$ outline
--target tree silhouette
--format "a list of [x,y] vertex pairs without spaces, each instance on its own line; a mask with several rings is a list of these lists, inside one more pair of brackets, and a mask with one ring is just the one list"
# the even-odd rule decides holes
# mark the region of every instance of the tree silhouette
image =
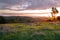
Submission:
[[53,21],[56,21],[56,14],[59,13],[57,9],[54,7],[52,7],[52,12],[51,13]]
[[5,20],[3,16],[0,16],[0,24],[3,23],[5,23]]

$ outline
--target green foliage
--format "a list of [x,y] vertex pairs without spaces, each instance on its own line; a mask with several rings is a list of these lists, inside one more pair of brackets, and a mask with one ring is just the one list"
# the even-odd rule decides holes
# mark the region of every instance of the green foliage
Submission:
[[[60,40],[60,32],[59,28],[60,30],[60,25],[56,24],[44,23],[46,22],[42,23],[38,24],[40,25],[29,25],[22,23],[10,24],[3,24],[5,25],[1,24],[0,25],[1,26],[6,26],[10,27],[10,31],[11,30],[13,30],[9,32],[9,31],[5,32],[6,30],[5,28],[4,32],[2,29],[3,32],[0,32],[0,40]],[[13,26],[10,26],[11,25]],[[4,28],[3,27],[3,29],[4,29]],[[8,29],[8,30],[9,30],[9,29]]]

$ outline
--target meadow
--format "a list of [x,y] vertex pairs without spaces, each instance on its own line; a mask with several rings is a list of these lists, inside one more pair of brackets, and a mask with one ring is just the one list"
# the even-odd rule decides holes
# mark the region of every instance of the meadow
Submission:
[[53,22],[52,23],[50,22],[42,22],[40,23],[30,23],[32,24],[28,23],[29,24],[23,23],[14,23],[4,24],[0,24],[0,40],[60,40],[60,22],[55,22],[57,23]]

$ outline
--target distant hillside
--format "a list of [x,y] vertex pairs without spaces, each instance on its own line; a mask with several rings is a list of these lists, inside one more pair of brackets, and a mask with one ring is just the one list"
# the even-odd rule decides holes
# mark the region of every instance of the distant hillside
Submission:
[[49,17],[35,17],[34,19],[38,22],[47,22],[49,19]]
[[31,17],[21,16],[0,16],[0,23],[29,23],[27,22],[31,23],[29,22],[35,22],[35,19]]
[[[0,23],[29,23],[42,22],[50,22],[51,21],[49,17],[34,17],[22,16],[0,16]],[[57,20],[60,21],[60,16],[59,17],[58,15]]]

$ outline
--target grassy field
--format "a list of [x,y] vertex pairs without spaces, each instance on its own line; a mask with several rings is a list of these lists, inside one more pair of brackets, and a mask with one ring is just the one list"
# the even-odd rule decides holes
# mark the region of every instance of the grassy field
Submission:
[[60,40],[60,23],[54,23],[42,22],[44,23],[33,24],[35,23],[29,24],[22,23],[18,23],[4,24],[0,24],[0,40]]

